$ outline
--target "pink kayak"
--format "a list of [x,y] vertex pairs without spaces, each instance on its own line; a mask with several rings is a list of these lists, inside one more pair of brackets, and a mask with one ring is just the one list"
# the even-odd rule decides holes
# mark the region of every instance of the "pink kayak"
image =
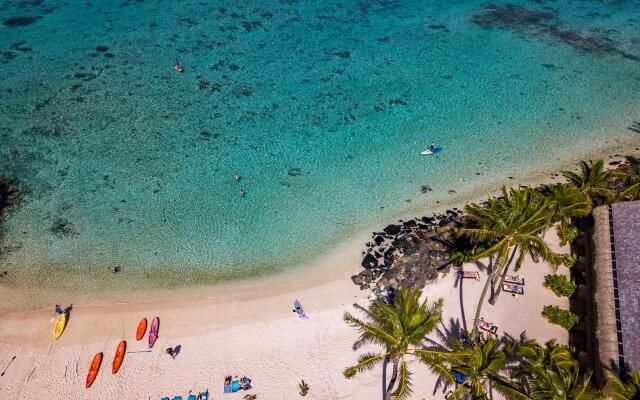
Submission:
[[155,317],[152,322],[151,325],[149,332],[148,339],[149,348],[153,347],[158,337],[160,320],[159,321],[159,317]]

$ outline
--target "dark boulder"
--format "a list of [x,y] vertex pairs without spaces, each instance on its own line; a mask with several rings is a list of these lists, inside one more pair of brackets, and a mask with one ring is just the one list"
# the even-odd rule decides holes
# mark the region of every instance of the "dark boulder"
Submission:
[[389,235],[396,235],[401,232],[401,227],[402,226],[398,225],[391,224],[384,228],[384,232]]
[[376,236],[374,239],[375,244],[379,246],[381,244],[386,240],[381,236]]
[[377,259],[372,255],[371,254],[367,254],[364,258],[362,262],[362,266],[367,269],[369,269],[377,267],[378,263]]
[[351,278],[352,282],[356,285],[362,285],[364,282],[364,277],[360,275],[353,275]]
[[414,220],[404,221],[403,226],[406,228],[415,228],[417,225],[416,221]]

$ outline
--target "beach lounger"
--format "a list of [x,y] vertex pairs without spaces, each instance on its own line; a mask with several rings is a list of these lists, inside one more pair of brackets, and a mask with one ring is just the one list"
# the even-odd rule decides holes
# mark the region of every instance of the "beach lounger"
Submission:
[[524,285],[525,284],[524,277],[522,277],[518,275],[506,275],[504,281],[504,282],[509,283],[520,285]]
[[524,293],[524,286],[519,284],[505,283],[503,283],[502,288],[505,291],[510,293],[523,295]]
[[183,400],[182,396],[174,396],[172,400]]
[[197,398],[198,397],[194,394],[190,394],[187,399],[188,400],[196,400]]
[[498,327],[494,324],[486,321],[482,318],[481,317],[477,324],[479,328],[488,332],[492,334],[497,335],[497,333]]
[[480,280],[479,272],[475,271],[458,271],[457,274],[458,279],[474,279],[478,281]]

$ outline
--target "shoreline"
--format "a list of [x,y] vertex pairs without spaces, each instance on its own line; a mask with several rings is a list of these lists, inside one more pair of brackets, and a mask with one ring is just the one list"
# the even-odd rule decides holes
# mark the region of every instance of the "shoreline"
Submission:
[[[350,276],[360,271],[361,251],[372,232],[366,231],[344,242],[329,254],[316,260],[303,269],[260,279],[203,288],[183,288],[174,290],[170,298],[159,297],[144,301],[75,304],[68,326],[58,342],[51,339],[51,308],[0,313],[0,363],[6,365],[12,355],[17,355],[16,361],[5,377],[7,392],[13,398],[31,398],[45,393],[57,398],[91,399],[96,397],[139,398],[169,396],[209,388],[216,399],[219,381],[228,373],[249,376],[255,381],[255,393],[261,397],[291,399],[298,398],[296,387],[301,378],[310,383],[313,398],[353,399],[379,397],[379,370],[347,381],[341,371],[356,360],[357,354],[376,349],[368,347],[353,351],[358,334],[341,320],[344,311],[360,314],[359,308],[368,306],[372,294],[351,283]],[[565,330],[544,320],[540,315],[542,305],[551,304],[567,307],[568,303],[542,287],[546,268],[541,268],[528,259],[521,272],[527,281],[528,294],[524,300],[505,295],[495,306],[484,305],[483,317],[499,325],[502,332],[516,335],[526,330],[528,337],[542,342],[556,337],[559,343],[567,343],[568,336]],[[424,292],[430,301],[440,298],[446,299],[441,329],[469,325],[483,285],[479,282],[468,282],[458,285],[454,274],[440,275],[436,282],[425,287]],[[145,352],[146,341],[136,342],[133,336],[140,317],[150,319],[160,316],[161,325],[158,343],[150,354],[129,354],[117,376],[101,371],[92,389],[86,390],[83,383],[87,367],[96,352],[104,352],[106,370],[118,341],[127,340],[130,351]],[[423,378],[415,393],[421,397],[444,399],[445,389],[435,390],[436,378],[422,366],[410,361],[411,371]],[[299,299],[310,319],[301,321],[291,312],[293,299]],[[164,348],[180,344],[183,353],[173,360],[164,353]],[[551,230],[546,240],[558,247],[555,231]],[[245,394],[241,392],[227,397],[234,400]],[[455,206],[449,205],[429,212],[439,212]],[[480,268],[481,281],[485,280],[486,270]],[[516,315],[512,313],[515,306],[520,310]],[[615,159],[607,156],[607,163]]]
[[[103,307],[124,305],[131,306],[174,302],[177,296],[182,302],[219,301],[221,297],[240,299],[250,299],[256,296],[256,290],[277,288],[285,292],[303,288],[313,288],[331,282],[335,276],[340,276],[350,282],[350,276],[360,271],[361,252],[365,249],[364,245],[371,237],[371,233],[399,220],[410,219],[417,216],[441,213],[448,209],[457,208],[462,209],[467,203],[482,201],[490,197],[499,195],[502,184],[513,187],[524,185],[535,186],[562,182],[562,177],[556,178],[551,174],[559,174],[561,170],[576,170],[578,160],[601,159],[605,160],[605,169],[611,168],[609,162],[623,159],[623,156],[631,154],[640,155],[639,147],[630,149],[624,145],[614,145],[608,148],[593,152],[588,157],[580,156],[572,156],[569,160],[519,180],[515,172],[511,181],[503,182],[499,179],[452,197],[452,201],[445,204],[437,204],[433,206],[417,206],[415,211],[399,212],[386,219],[382,223],[372,222],[369,228],[354,235],[348,235],[348,240],[338,241],[339,245],[322,254],[315,260],[279,271],[274,274],[253,276],[245,279],[181,286],[170,288],[152,286],[145,289],[143,281],[135,288],[126,287],[120,290],[103,293],[100,301],[96,302],[91,301],[88,294],[72,300],[79,304],[91,307]],[[0,286],[0,300],[8,299],[21,289]],[[44,310],[40,305],[16,311],[25,312]],[[0,309],[0,321],[7,315],[15,313],[8,309]],[[113,274],[109,273],[105,279],[120,279],[122,273]],[[635,144],[640,147],[640,137]],[[274,289],[270,294],[277,293]],[[376,221],[384,219],[377,217]],[[65,302],[63,297],[59,302]],[[212,296],[211,291],[217,293]]]

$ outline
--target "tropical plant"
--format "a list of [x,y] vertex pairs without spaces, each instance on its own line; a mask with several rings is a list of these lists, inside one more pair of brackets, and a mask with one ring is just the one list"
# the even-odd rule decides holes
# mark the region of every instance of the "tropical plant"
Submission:
[[300,395],[304,397],[305,396],[307,395],[310,389],[309,385],[303,380],[302,379],[298,386],[300,390]]
[[542,315],[550,322],[559,325],[568,330],[571,330],[580,320],[580,316],[568,310],[555,306],[548,305],[543,308]]
[[567,346],[558,345],[553,339],[542,346],[533,342],[520,347],[519,352],[522,358],[521,362],[513,368],[512,377],[518,381],[526,396],[510,396],[514,399],[551,400],[583,400],[602,399],[601,394],[590,384],[591,371],[581,372],[573,349]]
[[451,254],[450,258],[450,262],[451,264],[456,266],[460,266],[465,263],[473,260],[473,255],[470,251],[464,250],[454,250]]
[[468,351],[469,355],[452,364],[452,369],[462,381],[457,381],[458,385],[448,398],[454,400],[466,399],[469,395],[472,399],[488,399],[487,395],[493,388],[508,398],[513,394],[521,393],[519,389],[506,377],[501,375],[507,365],[508,359],[507,343],[492,337],[486,337],[482,335],[475,335],[470,340],[455,343],[452,347],[456,349],[464,349]]
[[557,274],[550,274],[545,276],[544,286],[552,291],[556,296],[561,297],[571,297],[575,291],[577,287],[575,283],[567,279],[565,275]]
[[[549,205],[532,189],[528,187],[522,190],[507,190],[503,187],[503,199],[490,199],[486,205],[471,204],[465,208],[471,219],[475,222],[475,226],[460,229],[461,234],[468,235],[475,243],[482,243],[486,245],[486,249],[475,254],[473,259],[478,259],[489,256],[496,257],[482,292],[475,316],[475,321],[479,321],[481,309],[489,287],[496,284],[496,278],[507,273],[510,264],[517,253],[515,264],[515,270],[520,268],[527,254],[541,258],[555,268],[562,262],[560,256],[552,252],[546,242],[539,236],[550,225],[552,216]],[[494,302],[501,287],[497,284],[497,291],[490,301]]]
[[561,258],[561,263],[568,268],[572,268],[576,263],[578,259],[578,255],[574,252],[572,252],[568,254],[562,254],[560,258]]
[[604,371],[606,379],[605,392],[614,400],[640,400],[640,376],[635,368],[627,373],[624,383],[613,370],[605,369]]
[[633,156],[625,156],[626,163],[622,165],[616,170],[610,172],[610,175],[621,180],[623,185],[616,197],[616,201],[634,200],[640,195],[640,158]]
[[[383,399],[388,400],[392,398],[400,400],[408,398],[411,393],[411,375],[407,366],[407,356],[415,357],[432,371],[453,383],[453,377],[446,364],[461,355],[441,348],[427,348],[422,344],[426,336],[436,328],[441,319],[442,303],[441,299],[429,306],[426,301],[420,302],[421,290],[411,291],[403,287],[396,295],[392,304],[388,304],[380,297],[369,306],[369,321],[360,320],[349,313],[344,314],[345,322],[360,332],[359,342],[378,344],[384,348],[383,352],[362,354],[355,365],[345,369],[343,373],[346,378],[352,378],[357,374],[371,370],[382,363],[383,371]],[[393,366],[392,375],[387,383],[386,379],[387,364],[391,362]]]
[[613,191],[609,188],[608,174],[604,169],[604,163],[602,159],[595,162],[590,162],[580,161],[580,172],[576,173],[569,171],[562,171],[563,175],[567,178],[572,186],[578,189],[588,203],[594,205],[598,205],[603,204],[612,199],[614,195]]

